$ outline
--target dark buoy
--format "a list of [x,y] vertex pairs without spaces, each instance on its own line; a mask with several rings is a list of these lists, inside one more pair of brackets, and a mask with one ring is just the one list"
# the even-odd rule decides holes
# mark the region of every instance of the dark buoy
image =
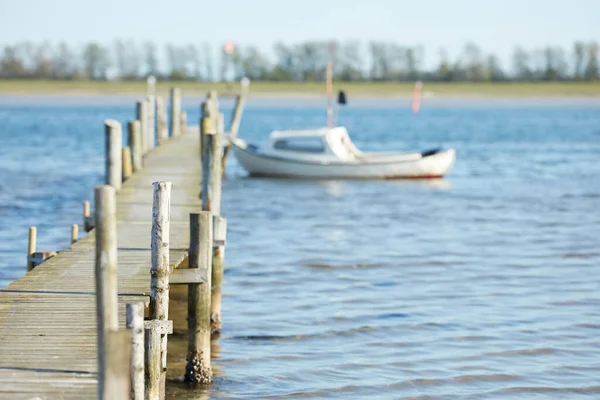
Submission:
[[344,105],[347,103],[346,96],[344,91],[340,90],[338,93],[338,104],[343,105]]

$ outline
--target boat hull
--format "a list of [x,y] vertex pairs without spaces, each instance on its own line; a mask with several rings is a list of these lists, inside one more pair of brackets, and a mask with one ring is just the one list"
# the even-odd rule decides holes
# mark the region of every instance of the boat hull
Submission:
[[384,160],[379,160],[375,157],[351,162],[318,162],[289,159],[262,154],[234,145],[233,150],[237,159],[250,176],[313,179],[429,179],[443,177],[453,166],[455,159],[455,151],[451,149],[439,152],[416,160],[394,160],[393,157],[388,157]]

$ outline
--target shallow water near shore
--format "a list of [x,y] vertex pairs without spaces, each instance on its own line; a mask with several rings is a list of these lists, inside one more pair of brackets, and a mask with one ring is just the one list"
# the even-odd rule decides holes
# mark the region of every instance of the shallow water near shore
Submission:
[[[445,179],[429,181],[298,181],[249,178],[232,158],[223,185],[223,210],[229,224],[223,306],[223,334],[215,345],[215,384],[193,390],[175,380],[184,373],[170,370],[169,399],[417,398],[442,399],[600,398],[600,115],[599,102],[556,99],[552,101],[424,101],[420,115],[410,114],[408,101],[363,101],[340,110],[340,120],[360,149],[412,151],[442,146],[457,149],[457,164]],[[2,97],[0,107],[0,288],[24,274],[28,226],[38,226],[38,249],[61,249],[69,245],[71,223],[81,223],[81,202],[91,198],[93,187],[103,181],[103,118],[114,118],[124,123],[135,115],[131,100],[114,99],[105,106],[95,101],[29,102]],[[325,110],[315,101],[250,101],[242,119],[241,136],[261,142],[272,129],[316,127],[325,124]],[[191,99],[185,102],[189,121],[199,120],[198,106]],[[184,337],[175,334],[172,345],[185,350]],[[222,101],[228,118],[232,102]]]

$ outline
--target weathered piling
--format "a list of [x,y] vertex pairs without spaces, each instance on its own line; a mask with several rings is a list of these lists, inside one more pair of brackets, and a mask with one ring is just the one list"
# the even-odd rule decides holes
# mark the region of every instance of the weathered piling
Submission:
[[181,111],[180,116],[180,128],[181,134],[182,134],[186,132],[187,122],[187,112],[185,111]]
[[155,133],[156,123],[155,125],[156,111],[156,102],[154,94],[151,94],[147,96],[146,100],[148,112],[147,113],[148,121],[146,134],[147,136],[148,150],[152,150],[156,146]]
[[133,121],[128,121],[128,142],[131,149],[132,157],[132,168],[133,172],[137,172],[142,169],[143,157],[143,148],[141,134],[141,124],[139,120]]
[[138,122],[139,120],[140,126],[140,140],[142,156],[148,152],[147,133],[146,135],[147,130],[148,118],[148,108],[147,103],[144,99],[144,101],[140,101],[136,102],[136,118]]
[[94,228],[94,223],[92,215],[91,217],[90,206],[90,202],[88,201],[84,201],[83,206],[83,222],[84,230],[86,233],[90,231]]
[[210,319],[211,281],[210,267],[212,255],[213,236],[212,217],[211,212],[202,212],[197,214],[190,214],[190,234],[189,265],[190,269],[204,269],[209,271],[205,283],[196,283],[188,285],[188,351],[185,378],[186,382],[201,383],[210,383],[212,379],[212,373],[210,361],[210,342],[211,338]]
[[[245,92],[243,92],[236,97],[236,101],[234,111],[227,136],[226,141],[225,147],[223,152],[222,163],[222,174],[225,174],[226,165],[231,146],[231,142],[237,135],[241,121],[242,116],[245,103]],[[219,131],[223,134],[225,132]]]
[[130,178],[133,173],[131,151],[129,146],[125,146],[122,150],[122,177],[123,181],[124,181]]
[[160,96],[156,96],[157,121],[157,127],[158,145],[160,145],[167,140],[169,136],[167,124],[167,113],[165,101],[164,97]]
[[121,152],[122,144],[122,130],[121,125],[118,121],[112,120],[105,120],[106,150],[106,156],[105,173],[106,178],[105,183],[113,187],[117,190],[121,189],[122,177],[122,156]]
[[215,215],[213,217],[213,238],[214,242],[212,258],[211,277],[211,334],[218,335],[221,330],[222,287],[224,267],[224,257],[226,238],[227,224],[226,217]]
[[108,352],[109,348],[107,343],[109,339],[108,335],[110,331],[116,331],[118,327],[117,284],[117,255],[116,192],[114,187],[107,185],[95,187],[96,258],[95,263],[96,303],[97,321],[98,383],[97,399],[102,400],[109,400],[110,391],[107,389],[110,383],[107,379]]
[[131,363],[130,368],[131,390],[131,400],[144,400],[145,396],[144,357],[144,304],[140,302],[127,304],[126,309],[126,327],[131,330],[132,337],[131,342]]
[[35,227],[30,227],[29,230],[28,246],[27,259],[27,271],[31,271],[34,267],[34,263],[33,258],[35,251],[36,253],[37,233],[37,228]]
[[107,360],[105,382],[105,390],[103,399],[109,400],[130,400],[131,386],[130,372],[132,337],[131,331],[127,329],[121,329],[119,330],[112,330],[108,332],[107,351]]
[[170,96],[171,106],[171,126],[170,133],[171,137],[179,136],[180,132],[180,127],[181,97],[181,92],[179,88],[171,88]]
[[211,211],[216,215],[220,215],[221,193],[221,186],[222,175],[221,171],[222,143],[222,135],[218,133],[206,135],[206,145],[202,160],[202,200],[203,210],[207,211]]
[[[171,182],[153,182],[154,191],[152,212],[151,251],[151,283],[149,317],[153,320],[164,322],[168,321],[169,288],[169,277],[170,273],[169,254],[170,210]],[[149,398],[154,398],[157,393],[162,400],[164,396],[166,373],[167,339],[166,333],[160,334],[159,357],[153,356],[147,365],[152,373],[149,378],[148,387]],[[150,344],[155,345],[152,341],[159,338],[155,335],[150,334]],[[159,378],[156,382],[156,374],[157,370]],[[148,348],[153,352],[156,348]]]
[[71,244],[73,244],[77,242],[79,234],[79,225],[77,224],[72,224],[71,229]]

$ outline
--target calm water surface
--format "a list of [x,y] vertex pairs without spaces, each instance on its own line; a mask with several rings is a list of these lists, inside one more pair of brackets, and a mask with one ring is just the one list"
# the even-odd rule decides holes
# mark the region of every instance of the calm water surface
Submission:
[[[407,101],[360,102],[342,110],[340,119],[360,148],[371,150],[421,150],[442,145],[457,149],[457,164],[445,180],[424,182],[378,181],[304,181],[249,179],[233,159],[224,182],[223,211],[229,222],[224,302],[224,332],[215,364],[218,374],[210,390],[190,391],[171,381],[171,399],[415,398],[440,399],[600,398],[600,101],[552,101],[426,101],[419,116],[411,115]],[[24,273],[28,226],[38,226],[38,249],[56,249],[68,247],[71,223],[81,223],[81,204],[103,177],[103,118],[114,118],[124,122],[135,115],[132,100],[117,99],[110,102],[11,98],[0,98],[0,288]],[[241,135],[261,142],[271,129],[313,127],[324,124],[323,107],[309,101],[297,102],[251,101],[242,120]],[[197,102],[187,101],[188,121],[198,120]],[[228,112],[232,104],[223,102]]]

